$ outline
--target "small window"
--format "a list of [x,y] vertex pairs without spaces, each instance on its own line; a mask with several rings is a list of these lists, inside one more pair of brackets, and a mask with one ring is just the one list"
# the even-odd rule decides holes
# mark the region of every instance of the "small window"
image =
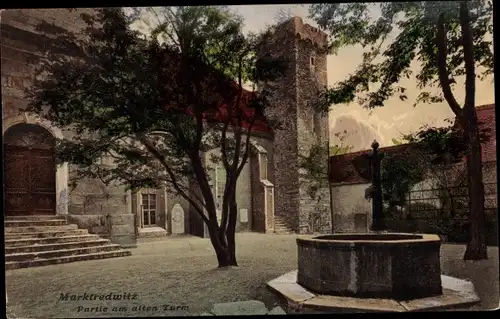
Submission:
[[313,75],[315,72],[315,58],[316,57],[312,56],[310,58],[310,70]]

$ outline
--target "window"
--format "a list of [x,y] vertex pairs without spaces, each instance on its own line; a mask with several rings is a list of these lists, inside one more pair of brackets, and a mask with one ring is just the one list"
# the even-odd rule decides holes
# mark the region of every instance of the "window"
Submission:
[[260,155],[259,153],[260,159],[259,163],[260,165],[260,178],[262,179],[266,179],[267,181],[267,154],[261,153]]
[[310,58],[310,69],[311,73],[314,73],[315,71],[315,58],[316,57],[312,56]]
[[156,198],[156,194],[141,194],[142,198],[142,212],[143,224],[142,222],[143,227],[149,227],[156,226],[156,215],[157,207]]
[[315,124],[316,124],[315,120],[316,118],[314,110],[311,110],[310,122],[311,132],[316,132],[316,128]]

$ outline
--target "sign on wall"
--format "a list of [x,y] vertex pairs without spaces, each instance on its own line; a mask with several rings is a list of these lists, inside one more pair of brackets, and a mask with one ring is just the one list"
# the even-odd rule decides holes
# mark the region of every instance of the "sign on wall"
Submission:
[[247,223],[248,221],[248,209],[240,209],[240,222],[243,223]]

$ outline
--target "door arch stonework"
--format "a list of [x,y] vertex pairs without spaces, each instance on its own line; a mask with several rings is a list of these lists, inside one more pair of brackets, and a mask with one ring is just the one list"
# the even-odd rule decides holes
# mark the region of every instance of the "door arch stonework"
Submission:
[[[68,213],[69,196],[68,187],[68,164],[66,163],[55,166],[55,211],[57,215],[63,215]],[[5,133],[11,128],[19,124],[30,124],[39,126],[43,128],[55,138],[62,139],[63,135],[61,130],[55,127],[48,121],[43,120],[37,117],[29,115],[25,113],[19,115],[8,117],[3,120],[3,129],[2,136],[5,137]]]

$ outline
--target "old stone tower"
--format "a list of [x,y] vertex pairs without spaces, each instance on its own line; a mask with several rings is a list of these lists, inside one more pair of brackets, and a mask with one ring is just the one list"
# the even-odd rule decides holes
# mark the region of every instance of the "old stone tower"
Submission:
[[[330,232],[331,226],[328,190],[322,190],[317,194],[322,196],[321,200],[311,198],[307,191],[307,186],[302,177],[299,168],[299,155],[307,155],[312,145],[319,143],[328,146],[328,116],[319,114],[314,107],[320,97],[320,91],[327,86],[327,35],[318,29],[304,23],[301,18],[295,17],[272,29],[264,39],[262,53],[284,58],[288,65],[287,74],[278,81],[266,84],[263,89],[267,89],[273,92],[271,99],[273,106],[267,113],[269,117],[279,119],[282,130],[275,130],[274,149],[275,211],[276,223],[284,222],[291,228],[299,233],[320,232]],[[325,163],[329,160],[325,157]]]

